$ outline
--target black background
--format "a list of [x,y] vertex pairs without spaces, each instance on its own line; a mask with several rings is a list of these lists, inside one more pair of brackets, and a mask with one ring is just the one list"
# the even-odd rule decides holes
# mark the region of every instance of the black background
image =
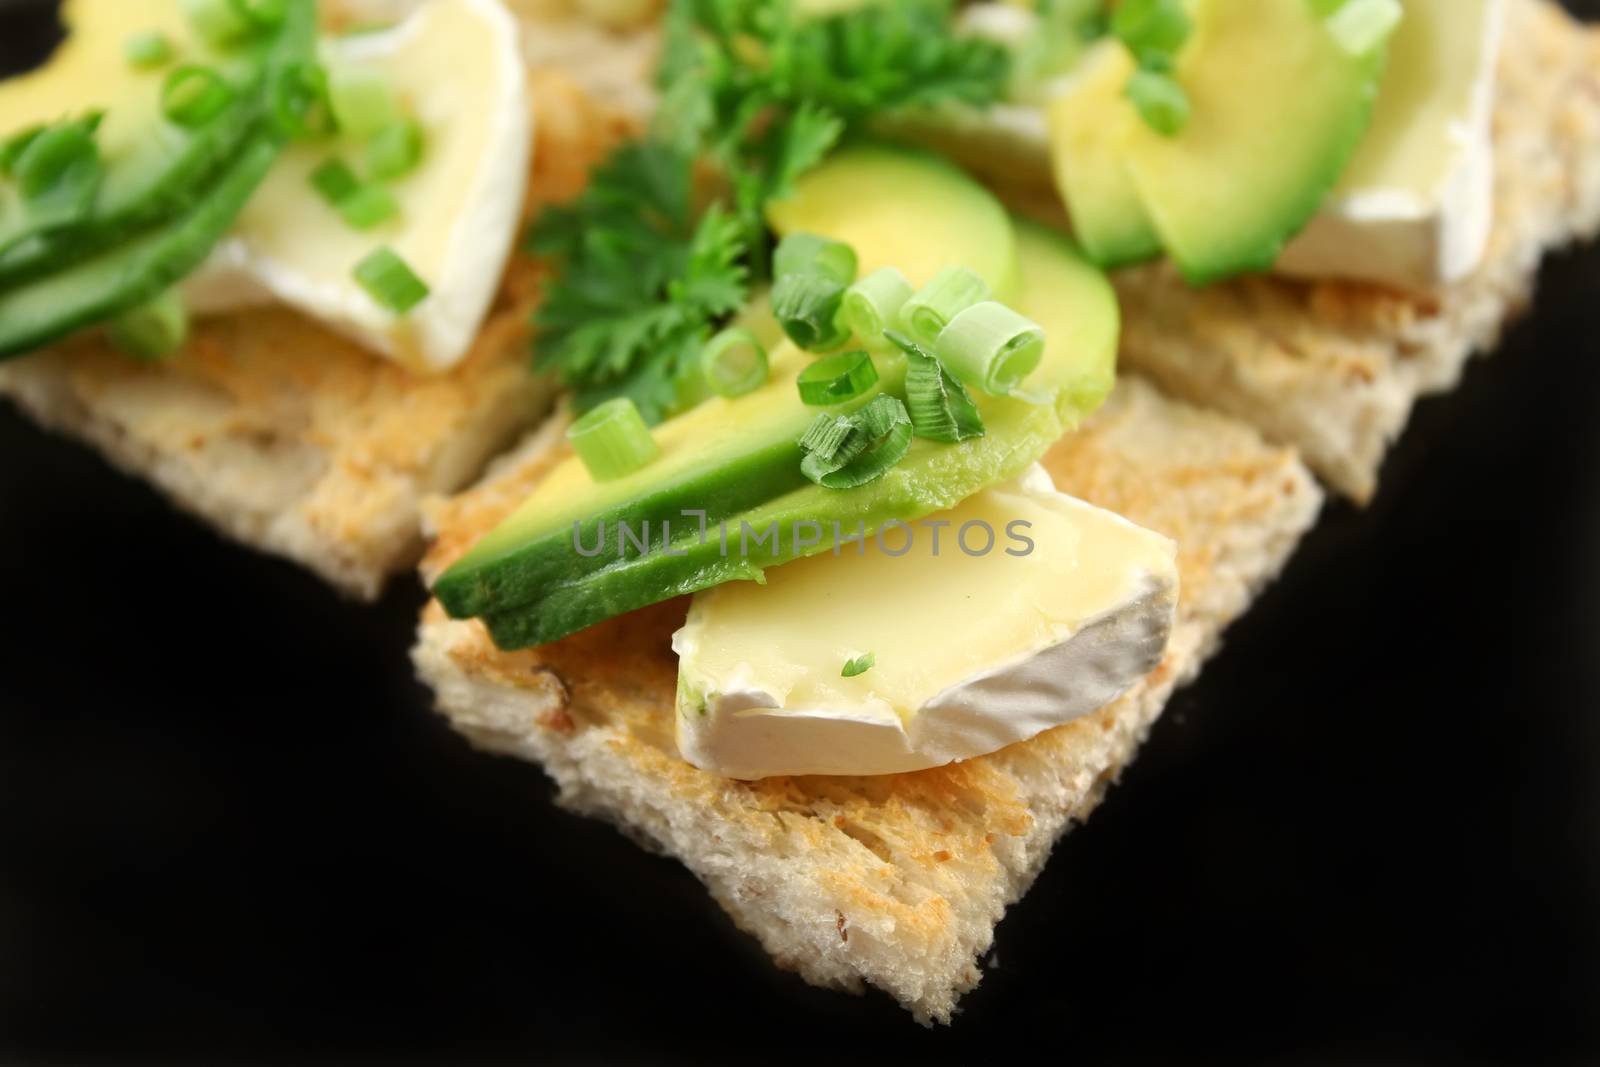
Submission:
[[[987,976],[950,1029],[922,1030],[885,997],[828,994],[774,969],[676,863],[644,853],[610,828],[557,811],[536,768],[474,754],[437,719],[405,661],[421,588],[403,579],[376,608],[347,603],[304,572],[225,543],[92,455],[0,412],[0,1060],[336,1059],[977,1061],[1030,1049],[1075,1060],[1270,1059],[1300,1062],[1600,1061],[1600,417],[1600,249],[1551,260],[1535,308],[1454,395],[1424,403],[1366,512],[1336,504],[1195,686],[1177,696],[1142,755],[1093,821],[1064,840],[1035,888],[1001,925]],[[0,53],[16,62],[51,40],[50,18],[25,0],[0,0]]]

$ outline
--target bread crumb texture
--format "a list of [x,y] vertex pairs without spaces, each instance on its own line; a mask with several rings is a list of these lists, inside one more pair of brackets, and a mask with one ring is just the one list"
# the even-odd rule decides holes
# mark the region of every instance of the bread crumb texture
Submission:
[[[854,991],[869,983],[888,992],[924,1022],[948,1022],[958,998],[980,980],[978,964],[1006,907],[1026,890],[1060,833],[1090,812],[1145,734],[1174,686],[1192,677],[1224,627],[1278,569],[1319,508],[1319,490],[1291,450],[1270,446],[1241,423],[1169,401],[1139,380],[1126,380],[1084,429],[1062,441],[1046,462],[1061,488],[1178,539],[1183,590],[1179,621],[1165,662],[1133,691],[1100,712],[984,758],[912,774],[872,777],[789,777],[742,783],[701,771],[678,758],[673,727],[676,666],[669,635],[684,621],[683,599],[623,616],[546,647],[500,653],[477,621],[451,621],[435,602],[425,610],[413,659],[454,726],[482,748],[543,763],[567,807],[615,822],[685,862],[742,929],[757,937],[778,962],[817,984]],[[429,509],[441,536],[423,566],[431,578],[505,514],[563,451],[557,424],[532,437],[477,490]]]
[[1543,254],[1600,229],[1600,32],[1580,25],[1550,0],[1513,0],[1508,7],[1493,123],[1496,175],[1495,219],[1485,263],[1468,279],[1425,295],[1407,295],[1345,283],[1310,283],[1256,276],[1202,289],[1188,288],[1167,263],[1117,273],[1116,282],[1124,310],[1123,358],[1175,395],[1231,413],[1257,426],[1269,439],[1297,445],[1315,471],[1337,490],[1361,502],[1372,496],[1385,451],[1403,428],[1418,396],[1454,387],[1470,354],[1493,347],[1507,319],[1528,305]]
[[[479,476],[487,461],[548,410],[555,391],[548,379],[529,373],[528,320],[542,284],[538,267],[515,253],[483,329],[463,363],[445,376],[416,376],[288,310],[268,307],[197,322],[190,341],[171,362],[144,365],[115,353],[96,330],[53,349],[0,365],[0,392],[42,424],[90,443],[121,469],[150,480],[177,503],[248,545],[298,561],[354,596],[375,597],[386,577],[412,566],[422,549],[420,503],[426,494],[458,490]],[[530,70],[536,141],[526,210],[576,194],[589,169],[631,126],[618,112],[595,102],[566,75],[548,67]]]

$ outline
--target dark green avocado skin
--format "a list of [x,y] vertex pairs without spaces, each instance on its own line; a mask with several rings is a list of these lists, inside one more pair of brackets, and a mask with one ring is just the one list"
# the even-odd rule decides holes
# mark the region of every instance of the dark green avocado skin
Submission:
[[276,160],[282,143],[274,132],[259,132],[252,136],[219,179],[187,213],[93,258],[0,294],[0,360],[26,354],[81,327],[104,321],[156,297],[197,268],[228,229]]
[[[684,516],[685,509],[706,512],[706,521],[713,530],[719,521],[807,484],[801,469],[802,452],[795,438],[752,440],[750,450],[721,457],[610,508],[534,534],[500,552],[474,551],[440,577],[432,590],[451,617],[462,618],[508,611],[540,600],[552,588],[586,579],[617,562],[618,523],[626,521],[635,533],[647,527],[658,538],[665,522],[676,532],[699,528],[699,516]],[[590,556],[577,551],[575,545],[593,547],[603,534],[607,549]],[[639,555],[626,540],[623,545],[628,556]]]
[[196,269],[229,229],[278,156],[284,140],[269,114],[271,90],[293,66],[314,56],[316,0],[291,0],[278,31],[233,66],[234,103],[202,129],[189,131],[166,125],[152,131],[148,143],[118,166],[124,169],[108,177],[92,212],[72,224],[48,229],[30,228],[25,219],[0,228],[0,360],[22,355],[83,327],[111,318],[156,296]]

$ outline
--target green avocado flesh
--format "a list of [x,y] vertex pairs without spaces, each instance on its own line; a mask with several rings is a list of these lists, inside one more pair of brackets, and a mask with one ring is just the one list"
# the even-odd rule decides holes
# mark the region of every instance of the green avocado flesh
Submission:
[[[105,170],[92,210],[67,224],[42,228],[18,205],[0,221],[0,358],[17,355],[147,300],[197,267],[230,226],[270,165],[281,140],[267,115],[270,87],[290,65],[314,56],[316,0],[291,0],[274,32],[220,56],[193,39],[176,0],[73,0],[64,12],[73,32],[52,61],[39,71],[0,83],[0,133],[101,109],[106,114],[96,135]],[[159,110],[163,72],[136,70],[123,57],[124,42],[132,32],[159,31],[176,42],[180,61],[211,65],[234,89],[232,103],[202,127],[190,130],[168,123]]]
[[1317,12],[1335,5],[1309,0],[1196,0],[1194,34],[1179,57],[1175,74],[1190,98],[1192,118],[1177,137],[1164,137],[1137,120],[1125,122],[1124,158],[1139,195],[1165,246],[1187,280],[1199,285],[1244,272],[1270,270],[1284,244],[1310,220],[1339,179],[1369,123],[1382,72],[1385,51],[1381,42],[1362,55],[1351,55],[1336,40]]
[[946,266],[964,266],[988,280],[998,299],[1007,300],[1015,283],[1016,246],[1011,221],[1000,202],[960,169],[938,157],[913,150],[874,144],[859,144],[842,149],[797,182],[791,196],[767,205],[767,219],[779,236],[797,232],[817,233],[847,243],[857,250],[860,277],[887,266],[901,269],[913,285],[923,285]]
[[1086,253],[1096,264],[1109,269],[1153,258],[1161,254],[1161,241],[1143,205],[1112,131],[1127,121],[1140,121],[1123,91],[1137,64],[1122,43],[1109,39],[1099,44],[1072,81],[1071,87],[1051,104],[1050,115],[1052,165],[1057,185],[1068,208],[1074,232]]
[[[878,389],[848,404],[826,409],[804,405],[794,379],[810,361],[789,344],[778,346],[766,386],[734,400],[714,398],[655,429],[661,456],[631,476],[597,485],[574,457],[558,465],[527,501],[438,580],[433,591],[452,616],[467,617],[511,610],[542,616],[539,606],[557,587],[618,563],[611,552],[585,558],[574,544],[592,545],[602,521],[614,550],[617,520],[625,519],[636,529],[647,521],[658,534],[663,520],[677,533],[699,519],[681,515],[684,509],[704,510],[712,524],[808,484],[801,472],[799,439],[820,410],[846,411],[867,402],[877,391],[898,389],[903,361],[880,359]],[[1014,274],[1015,238],[1011,220],[992,195],[979,184],[934,157],[885,148],[863,147],[840,151],[800,182],[795,197],[784,205],[779,232],[806,231],[853,243],[865,273],[901,256],[909,274],[929,277],[948,262],[968,262],[994,279]],[[613,610],[594,600],[595,615],[561,633],[675,594],[636,583]],[[873,221],[894,218],[906,223],[901,229],[884,229]]]
[[1026,381],[1027,397],[979,398],[986,434],[954,445],[917,440],[903,460],[877,481],[851,490],[830,490],[809,483],[750,509],[711,521],[703,538],[698,527],[675,528],[669,552],[656,529],[650,554],[620,554],[614,529],[602,554],[607,564],[575,581],[552,584],[536,602],[515,610],[488,612],[484,618],[497,645],[516,649],[550,641],[624,611],[733,580],[759,580],[765,568],[834,549],[838,537],[845,552],[853,535],[871,536],[891,521],[909,522],[951,506],[987,486],[1022,473],[1107,395],[1114,377],[1119,320],[1115,295],[1105,278],[1061,236],[1027,223],[1015,229],[1019,271],[1013,298],[1019,310],[1044,326],[1049,342],[1041,367]]

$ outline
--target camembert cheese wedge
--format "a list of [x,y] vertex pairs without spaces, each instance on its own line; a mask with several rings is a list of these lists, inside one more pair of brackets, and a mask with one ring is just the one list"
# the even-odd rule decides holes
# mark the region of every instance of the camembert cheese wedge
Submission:
[[[333,155],[358,163],[361,149],[337,140],[299,142],[288,149],[252,198],[229,237],[184,288],[192,309],[217,312],[276,300],[323,322],[376,352],[423,372],[447,371],[465,356],[493,299],[518,230],[531,153],[532,123],[517,21],[499,0],[427,0],[395,28],[327,40],[322,58],[330,68],[349,65],[377,71],[409,106],[424,130],[425,146],[419,167],[391,185],[400,210],[394,219],[366,232],[349,227],[314,191],[309,175]],[[405,316],[380,306],[354,279],[352,269],[371,251],[386,244],[429,286],[430,296]]]
[[[680,657],[676,735],[681,753],[691,764],[735,778],[752,779],[781,774],[879,774],[917,770],[992,752],[1105,706],[1160,663],[1173,623],[1179,582],[1173,541],[1057,491],[1041,467],[1015,482],[985,490],[949,511],[823,554],[770,570],[767,583],[734,582],[698,594],[673,644]],[[871,668],[846,678],[845,664],[870,656]]]
[[1309,226],[1285,250],[1276,264],[1279,272],[1315,278],[1338,277],[1379,282],[1410,289],[1423,289],[1458,280],[1476,268],[1486,251],[1492,219],[1493,189],[1492,108],[1504,10],[1503,0],[1403,0],[1404,15],[1393,37],[1370,128],[1336,189]]

